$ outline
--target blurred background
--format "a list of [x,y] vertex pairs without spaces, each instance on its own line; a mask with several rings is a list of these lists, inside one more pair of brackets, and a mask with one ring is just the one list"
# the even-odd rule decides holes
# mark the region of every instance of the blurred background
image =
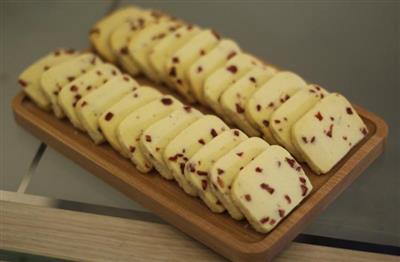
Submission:
[[[329,90],[342,93],[353,102],[382,117],[390,125],[386,151],[332,204],[306,229],[307,234],[386,245],[400,246],[399,222],[400,218],[400,106],[400,5],[398,1],[74,1],[1,1],[0,60],[1,123],[0,158],[0,190],[14,192],[18,189],[29,196],[38,196],[81,203],[83,210],[93,205],[124,210],[147,211],[50,148],[39,150],[41,142],[15,124],[10,106],[11,100],[21,90],[16,81],[19,73],[38,58],[58,47],[71,47],[82,50],[88,47],[88,31],[97,20],[114,8],[130,4],[162,10],[189,22],[214,29],[222,35],[237,41],[242,48],[279,67],[294,71],[309,81],[317,83]],[[43,154],[35,167],[29,168],[38,152]]]

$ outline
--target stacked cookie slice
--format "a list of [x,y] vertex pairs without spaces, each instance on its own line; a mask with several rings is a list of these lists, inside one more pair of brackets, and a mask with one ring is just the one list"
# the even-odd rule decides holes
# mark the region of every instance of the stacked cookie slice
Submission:
[[[189,195],[199,197],[214,213],[223,213],[226,209],[233,218],[239,220],[245,217],[258,232],[268,232],[273,228],[299,204],[312,190],[312,186],[301,167],[286,150],[278,146],[270,146],[264,140],[254,137],[250,138],[240,130],[230,128],[217,116],[205,115],[194,108],[183,104],[171,95],[164,95],[154,88],[140,85],[131,77],[122,73],[114,66],[104,62],[93,53],[75,53],[59,50],[43,58],[23,72],[19,81],[25,88],[27,93],[37,105],[47,110],[51,109],[58,118],[67,117],[76,128],[88,134],[95,144],[99,144],[106,141],[119,153],[130,160],[141,173],[149,173],[154,167],[164,179],[173,180]],[[312,135],[300,125],[299,130],[308,136]],[[55,56],[62,55],[59,63],[55,63]]]
[[[317,174],[326,173],[334,167],[368,132],[365,125],[347,100],[339,94],[330,94],[318,85],[309,84],[295,73],[279,70],[242,51],[237,43],[229,39],[222,38],[212,30],[190,25],[165,14],[129,7],[116,12],[98,22],[91,32],[90,39],[97,52],[108,61],[117,61],[125,70],[133,75],[142,73],[155,82],[162,83],[177,91],[189,102],[197,102],[211,109],[227,123],[235,125],[248,135],[263,137],[268,143],[282,145],[299,161],[305,161]],[[320,107],[321,117],[313,118],[319,122],[312,123],[310,114]],[[128,66],[126,60],[135,65],[135,70]],[[347,119],[344,126],[342,119]],[[320,137],[321,132],[326,137]]]

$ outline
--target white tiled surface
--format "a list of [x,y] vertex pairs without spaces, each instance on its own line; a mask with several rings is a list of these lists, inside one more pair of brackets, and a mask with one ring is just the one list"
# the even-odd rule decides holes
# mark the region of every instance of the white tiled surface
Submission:
[[[398,111],[400,58],[399,41],[400,8],[395,4],[377,4],[335,3],[327,1],[304,4],[282,3],[202,3],[170,1],[140,1],[141,6],[159,8],[194,23],[214,28],[222,34],[237,40],[243,48],[271,62],[292,70],[332,90],[342,92],[354,102],[363,106],[383,117],[391,127],[387,151],[372,166],[311,224],[305,233],[399,246],[400,196],[398,188],[400,168],[399,161],[400,149]],[[66,1],[54,3],[44,1],[32,3],[20,2],[9,4],[2,20],[1,53],[1,147],[1,189],[16,190],[21,176],[25,174],[39,142],[13,123],[9,102],[19,89],[15,82],[16,77],[21,70],[41,55],[59,46],[87,48],[87,32],[93,22],[104,14],[112,2]],[[28,189],[29,193],[96,204],[132,209],[141,208],[81,168],[51,149],[47,149]]]

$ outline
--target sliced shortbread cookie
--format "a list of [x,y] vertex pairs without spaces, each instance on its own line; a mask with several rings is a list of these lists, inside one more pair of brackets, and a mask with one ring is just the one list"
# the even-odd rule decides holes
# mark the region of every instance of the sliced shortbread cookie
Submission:
[[170,80],[174,83],[176,88],[188,101],[193,102],[194,100],[193,94],[191,92],[190,85],[187,77],[187,73],[191,65],[198,59],[203,55],[207,54],[210,50],[216,46],[219,41],[219,36],[210,30],[203,30],[192,38],[182,47],[177,51],[168,59],[167,58],[166,67]]
[[154,81],[159,82],[160,80],[159,76],[150,63],[149,56],[154,46],[163,38],[167,35],[174,32],[178,28],[183,24],[175,21],[169,21],[159,20],[150,24],[145,27],[132,37],[129,43],[128,49],[131,56],[135,62],[136,62],[147,77]]
[[24,92],[31,98],[36,105],[45,110],[51,110],[51,105],[50,101],[46,96],[41,88],[40,80],[43,73],[48,70],[52,67],[64,62],[70,60],[79,54],[73,50],[69,50],[59,49],[49,54],[37,61],[22,72],[19,76],[18,80],[19,84],[23,87]]
[[161,39],[159,43],[156,44],[150,54],[149,60],[152,66],[159,76],[162,82],[174,88],[174,83],[171,81],[169,81],[168,73],[166,69],[166,63],[167,59],[171,57],[174,53],[189,41],[193,37],[200,32],[199,28],[191,25],[186,25],[188,26],[183,26],[172,33]]
[[309,110],[321,99],[325,97],[328,94],[327,91],[316,85],[309,85],[308,87],[301,90],[296,93],[287,101],[283,104],[272,114],[270,122],[270,129],[273,135],[277,142],[288,150],[299,161],[303,161],[300,154],[295,147],[292,142],[291,133],[292,126]]
[[114,54],[117,58],[118,62],[123,68],[128,73],[133,76],[137,75],[140,71],[139,67],[129,54],[128,45],[132,37],[140,31],[144,27],[156,19],[152,16],[150,11],[144,11],[134,17],[128,17],[130,19],[115,27],[110,36],[110,45],[112,50]]
[[260,62],[253,57],[247,54],[241,53],[228,61],[225,65],[214,72],[206,78],[204,85],[204,97],[205,103],[215,111],[219,116],[224,116],[222,108],[220,104],[220,97],[225,90],[233,83],[240,78],[246,73],[256,66],[262,66]]
[[209,172],[213,164],[219,159],[240,143],[248,138],[245,134],[237,129],[230,129],[220,134],[195,153],[185,165],[185,176],[189,181],[197,190],[199,196],[212,211],[220,213],[224,211],[224,207],[218,199],[212,190],[209,181]]
[[327,96],[319,102],[293,125],[292,130],[292,141],[307,163],[317,173],[326,173],[330,170],[358,143],[368,134],[368,129],[350,103],[340,94],[334,93]]
[[[165,95],[137,109],[127,116],[120,124],[117,129],[117,137],[123,151],[130,156],[131,160],[139,171],[143,173],[147,173],[152,169],[152,165],[145,157],[138,147],[143,131],[147,129],[151,125],[163,118],[174,110],[183,106],[178,100],[171,96]],[[147,142],[151,141],[151,137],[144,137]]]
[[51,68],[42,74],[40,81],[42,89],[46,96],[51,102],[52,109],[57,118],[61,118],[65,116],[58,102],[58,95],[64,86],[73,81],[80,76],[84,74],[102,62],[97,56],[91,53],[86,53],[62,63],[55,66]]
[[161,97],[163,95],[154,88],[150,87],[141,86],[141,87],[131,92],[126,95],[119,101],[115,104],[106,110],[99,119],[99,125],[104,136],[114,149],[121,153],[125,157],[129,158],[129,154],[125,154],[125,151],[122,150],[118,140],[116,131],[120,123],[131,113],[137,109],[154,100]]
[[120,75],[111,79],[97,89],[89,93],[79,100],[75,108],[76,114],[80,122],[89,135],[96,144],[99,144],[104,141],[104,137],[99,126],[98,120],[103,113],[128,93],[140,88],[137,82],[127,75]]
[[268,145],[265,141],[257,137],[252,137],[242,142],[215,162],[212,166],[209,172],[209,179],[212,185],[211,188],[216,196],[225,207],[233,218],[239,220],[243,218],[243,214],[234,204],[231,197],[231,187],[238,173],[251,161],[266,149]]
[[224,114],[235,124],[243,131],[250,136],[258,136],[260,135],[259,131],[254,128],[247,120],[245,113],[245,108],[248,100],[251,95],[257,88],[261,86],[267,81],[276,73],[276,69],[269,66],[263,67],[256,67],[251,70],[241,77],[238,81],[227,88],[222,94],[220,99],[220,103],[223,109]]
[[84,129],[77,116],[75,110],[76,105],[81,98],[92,91],[96,89],[112,78],[120,74],[120,72],[115,66],[108,63],[104,63],[96,66],[88,72],[84,74],[75,80],[65,86],[59,93],[58,98],[58,102],[63,111],[68,118],[75,127],[81,130],[85,130]]
[[189,182],[184,175],[184,170],[186,162],[201,148],[220,133],[228,129],[228,126],[218,117],[211,115],[206,115],[193,123],[185,129],[168,144],[164,152],[163,158],[171,173],[180,186],[184,189],[185,192],[193,196],[197,195],[197,191]]
[[231,195],[234,202],[244,215],[255,230],[262,233],[266,233],[270,231],[300,203],[312,190],[312,186],[306,175],[301,167],[284,148],[277,146],[270,146],[262,153],[247,165],[237,176],[233,184],[231,191]]
[[173,179],[174,177],[170,172],[164,161],[163,156],[164,151],[169,142],[177,136],[183,130],[202,116],[200,112],[189,106],[183,106],[183,107],[175,110],[167,116],[152,125],[143,132],[139,146],[140,149],[147,159],[164,178],[169,179]]
[[217,46],[213,48],[210,52],[203,56],[198,59],[195,63],[190,66],[188,73],[188,77],[191,89],[194,96],[199,103],[205,104],[203,94],[203,90],[204,80],[213,72],[218,68],[224,65],[228,60],[232,58],[240,52],[240,48],[234,41],[227,39],[222,39]]
[[91,30],[89,36],[90,41],[100,55],[105,59],[110,62],[116,62],[117,58],[113,52],[110,45],[110,37],[114,29],[121,24],[128,20],[133,19],[138,16],[144,11],[135,7],[129,6],[129,7],[117,10],[99,21],[95,25]]
[[262,86],[257,89],[252,95],[248,101],[245,110],[245,115],[252,125],[261,131],[265,139],[271,144],[275,144],[277,143],[273,137],[269,128],[271,115],[277,108],[291,97],[291,96],[302,88],[306,87],[306,83],[302,78],[295,74],[290,72],[280,72],[275,75]]

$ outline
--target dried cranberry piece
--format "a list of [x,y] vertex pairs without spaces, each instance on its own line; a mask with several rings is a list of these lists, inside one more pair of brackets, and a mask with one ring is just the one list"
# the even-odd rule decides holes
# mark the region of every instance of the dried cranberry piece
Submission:
[[161,101],[164,105],[171,105],[173,102],[174,101],[170,98],[162,98]]
[[210,132],[210,134],[213,136],[211,137],[215,137],[219,134],[217,132],[213,127]]
[[271,187],[267,184],[266,183],[262,183],[260,186],[262,189],[267,191],[268,193],[273,194],[275,190],[275,189]]
[[169,75],[172,77],[176,77],[177,76],[176,69],[175,67],[171,67],[170,72],[169,70]]
[[236,155],[240,157],[243,156],[243,152],[240,152],[236,153]]
[[173,57],[172,60],[172,62],[176,64],[180,62],[178,61],[180,61],[178,57]]
[[134,146],[130,146],[129,149],[131,153],[134,153],[136,149]]
[[353,113],[353,112],[352,108],[348,107],[346,109],[347,114],[352,115]]
[[269,127],[269,121],[267,120],[263,120],[262,122],[265,127]]
[[288,203],[289,204],[291,204],[292,200],[291,202],[291,199],[289,195],[286,195],[284,196],[286,200]]
[[255,173],[256,172],[260,173],[264,170],[260,167],[256,167],[255,169]]
[[217,170],[218,175],[220,175],[224,173],[224,170],[219,168]]
[[109,112],[104,116],[106,117],[104,117],[106,121],[110,121],[113,117],[115,115],[111,112]]
[[199,139],[198,142],[199,143],[203,145],[205,145],[205,143],[204,139]]
[[197,173],[197,175],[202,176],[208,176],[208,172],[199,170],[195,173]]
[[304,185],[300,185],[302,192],[302,196],[305,196],[307,194],[308,190],[308,188]]
[[260,223],[265,224],[266,222],[267,224],[270,219],[269,217],[265,217],[261,219],[260,218]]
[[283,218],[285,214],[285,210],[281,209],[279,209],[278,212],[280,217]]
[[249,194],[245,194],[244,196],[246,200],[246,201],[250,202],[252,199],[251,200],[251,195]]
[[230,65],[232,66],[228,66],[226,69],[233,74],[235,74],[238,70],[238,68],[234,65]]
[[235,105],[236,109],[236,111],[238,114],[242,114],[246,111],[245,110],[240,104],[236,103]]
[[320,121],[324,120],[323,119],[323,117],[321,113],[319,112],[318,111],[315,115],[316,118]]
[[261,110],[261,105],[257,104],[259,105],[256,105],[256,110],[259,111]]
[[79,89],[78,88],[76,85],[72,85],[70,88],[70,91],[75,92]]
[[149,135],[145,135],[145,138],[146,142],[151,142],[152,140],[151,136]]

